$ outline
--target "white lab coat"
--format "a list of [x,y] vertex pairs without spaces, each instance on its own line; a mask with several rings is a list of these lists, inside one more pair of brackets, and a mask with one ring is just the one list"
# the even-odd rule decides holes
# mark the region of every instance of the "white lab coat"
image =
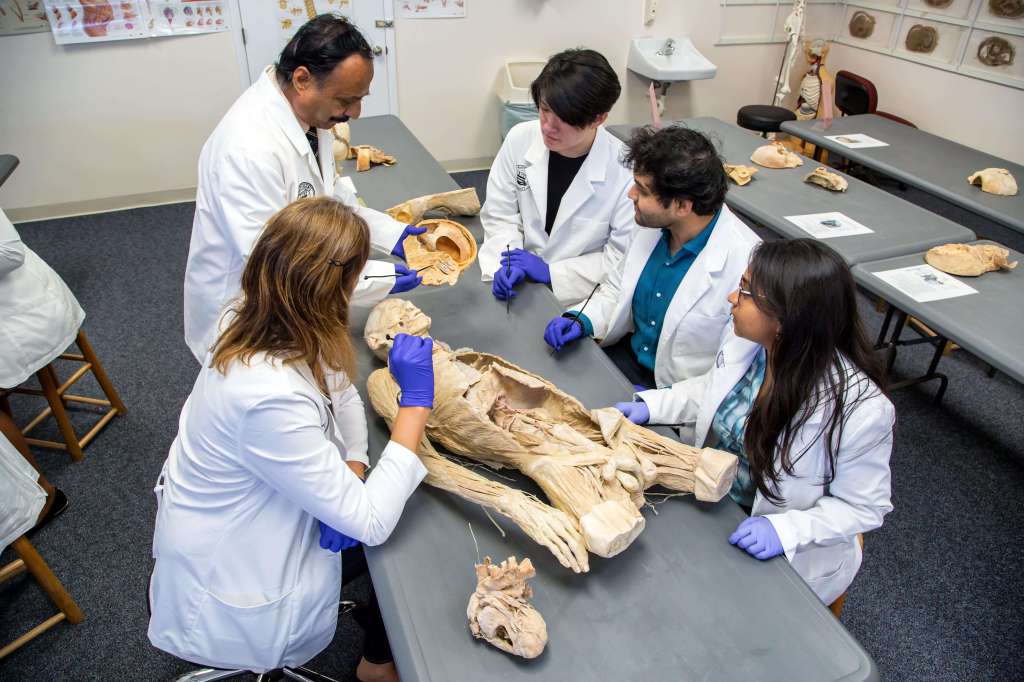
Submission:
[[19,234],[4,213],[0,209],[0,388],[11,388],[19,385],[66,350],[75,338],[86,315],[75,297],[57,273],[21,241]]
[[204,365],[182,412],[177,433],[157,486],[158,508],[153,549],[156,562],[150,585],[152,613],[148,634],[154,646],[195,664],[260,671],[305,663],[331,643],[336,627],[342,575],[339,555],[320,548],[317,519],[368,546],[383,543],[396,526],[405,503],[427,472],[415,453],[391,441],[364,485],[342,459],[366,461],[367,436],[364,407],[354,387],[332,392],[330,407],[307,369],[256,355],[248,366],[235,361],[226,375]]
[[[245,263],[267,220],[288,204],[304,196],[333,196],[354,209],[369,225],[373,247],[385,255],[394,247],[406,226],[381,212],[359,206],[350,179],[337,177],[333,155],[333,135],[330,130],[318,130],[320,157],[319,170],[303,129],[276,82],[272,66],[231,107],[203,147],[200,158],[196,208],[184,283],[184,315],[186,343],[200,362],[216,339],[217,323],[226,304],[238,294]],[[391,278],[366,279],[360,277],[351,303],[370,307],[384,298],[395,283]],[[383,261],[369,261],[364,271],[368,275],[393,274],[394,265]]]
[[[795,436],[791,452],[797,454],[809,449],[795,463],[793,475],[782,474],[777,491],[784,501],[778,506],[766,499],[760,492],[756,492],[751,514],[768,518],[778,535],[787,559],[824,604],[830,604],[846,591],[859,569],[863,554],[855,535],[880,527],[884,516],[892,510],[889,461],[893,442],[894,407],[874,383],[847,363],[847,372],[853,375],[844,397],[848,408],[855,399],[861,400],[847,418],[839,448],[835,476],[826,492],[821,484],[826,472],[827,452],[824,437],[817,437],[830,416],[831,406],[821,406]],[[668,388],[637,393],[647,404],[654,424],[695,424],[695,445],[703,448],[713,419],[722,401],[748,370],[760,345],[736,336],[731,322],[724,330],[713,368],[704,374],[678,383]]]
[[[654,376],[658,387],[666,387],[682,380],[702,374],[710,368],[723,329],[729,320],[731,308],[727,296],[738,287],[740,278],[747,268],[751,252],[760,239],[724,205],[707,243],[672,296],[658,341],[655,360]],[[593,324],[594,336],[604,346],[611,346],[634,329],[632,301],[637,283],[650,256],[662,235],[661,229],[637,228],[620,267],[609,273],[583,312]],[[581,300],[570,308],[579,310],[585,302]]]
[[28,462],[4,434],[0,432],[0,552],[34,526],[46,501],[46,493],[38,482],[39,474]]
[[633,204],[627,195],[634,176],[620,161],[624,144],[600,126],[587,157],[563,196],[550,235],[545,232],[549,151],[543,143],[539,121],[527,121],[517,125],[510,130],[490,170],[485,201],[480,216],[486,237],[478,253],[483,282],[491,281],[500,264],[500,255],[508,248],[523,248],[543,258],[550,268],[552,291],[563,305],[585,298],[603,275],[617,267],[635,225]]

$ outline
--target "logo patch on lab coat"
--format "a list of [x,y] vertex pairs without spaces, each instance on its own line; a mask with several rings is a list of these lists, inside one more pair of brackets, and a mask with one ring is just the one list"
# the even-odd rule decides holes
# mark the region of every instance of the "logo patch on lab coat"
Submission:
[[720,350],[716,357],[716,368],[722,368],[725,363],[724,352]]
[[298,189],[298,198],[305,198],[313,196],[315,193],[315,189],[311,183],[303,181],[304,182],[300,182]]
[[518,191],[524,191],[530,188],[525,172],[526,164],[516,164],[516,175],[515,182]]

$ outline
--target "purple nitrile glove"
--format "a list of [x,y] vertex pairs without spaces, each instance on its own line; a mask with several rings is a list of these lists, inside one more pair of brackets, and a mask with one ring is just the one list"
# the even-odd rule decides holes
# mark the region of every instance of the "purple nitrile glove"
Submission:
[[617,403],[613,406],[623,413],[626,418],[633,423],[639,425],[646,424],[650,419],[650,415],[649,408],[644,401],[639,400],[632,402],[623,402]]
[[427,227],[419,227],[412,225],[406,225],[401,236],[393,249],[392,248],[391,254],[405,261],[404,240],[409,236],[413,236],[422,234],[426,231]]
[[583,332],[582,324],[575,320],[560,316],[551,320],[546,326],[543,337],[548,344],[557,351],[562,349],[566,345],[582,336]]
[[537,283],[550,284],[551,280],[549,267],[543,259],[536,255],[522,249],[517,248],[510,251],[506,251],[502,253],[502,265],[505,266],[510,263],[513,268],[518,268],[524,271],[529,278]]
[[498,270],[494,274],[492,286],[492,292],[495,297],[500,300],[505,300],[516,296],[514,288],[517,284],[525,279],[526,273],[518,267],[504,266]]
[[389,353],[389,369],[401,389],[400,407],[433,407],[434,387],[434,376],[432,360],[432,338],[404,334],[398,334],[394,337],[392,347]]
[[318,520],[320,531],[320,546],[324,549],[336,553],[342,550],[347,550],[360,544],[358,541],[334,529]]
[[402,264],[396,262],[395,267],[396,276],[394,285],[389,293],[394,294],[406,292],[416,288],[422,281],[422,276],[413,270]]
[[784,551],[780,540],[771,522],[763,516],[754,516],[743,520],[729,538],[729,543],[737,546],[761,561],[780,555]]

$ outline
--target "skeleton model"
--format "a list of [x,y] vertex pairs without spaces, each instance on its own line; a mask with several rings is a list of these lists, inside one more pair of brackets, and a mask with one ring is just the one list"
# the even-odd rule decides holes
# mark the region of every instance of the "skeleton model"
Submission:
[[819,39],[812,41],[805,41],[804,46],[804,54],[810,66],[801,81],[796,114],[798,120],[809,120],[815,118],[831,118],[831,101],[834,80],[824,67],[824,62],[829,50],[829,43],[824,40]]
[[470,629],[473,635],[488,642],[506,652],[529,659],[535,658],[542,653],[548,640],[546,625],[540,613],[527,601],[533,594],[526,581],[537,573],[528,557],[518,564],[513,556],[497,565],[491,563],[490,557],[486,557],[484,563],[475,565],[477,584],[475,592],[471,595],[467,610]]
[[[640,513],[646,488],[658,484],[673,490],[694,493],[698,500],[717,501],[730,489],[738,461],[730,453],[684,445],[629,422],[617,409],[607,408],[590,411],[549,382],[494,355],[464,349],[455,351],[435,339],[434,354],[435,402],[418,453],[428,471],[427,482],[508,516],[536,541],[548,548],[564,566],[580,573],[589,570],[588,551],[603,557],[612,557],[627,548],[643,529],[646,521]],[[431,320],[410,302],[388,298],[372,310],[363,335],[368,345],[380,359],[385,359],[394,333],[427,335]],[[489,480],[436,453],[432,440],[450,451],[491,467],[516,469],[533,479],[549,498],[552,507],[523,492]],[[386,368],[371,373],[367,385],[371,404],[390,425],[398,412],[399,387]]]
[[779,107],[790,91],[789,76],[796,59],[803,30],[806,0],[794,0],[793,7],[783,26],[787,36],[787,46],[784,58],[784,64],[776,83],[774,104]]

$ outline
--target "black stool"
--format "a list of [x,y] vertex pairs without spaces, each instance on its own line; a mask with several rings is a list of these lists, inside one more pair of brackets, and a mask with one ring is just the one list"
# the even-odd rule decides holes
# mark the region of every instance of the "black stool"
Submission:
[[770,105],[748,105],[740,108],[737,114],[737,124],[746,129],[760,132],[763,138],[770,132],[780,132],[780,127],[783,122],[796,120],[796,114],[792,111],[781,107]]

